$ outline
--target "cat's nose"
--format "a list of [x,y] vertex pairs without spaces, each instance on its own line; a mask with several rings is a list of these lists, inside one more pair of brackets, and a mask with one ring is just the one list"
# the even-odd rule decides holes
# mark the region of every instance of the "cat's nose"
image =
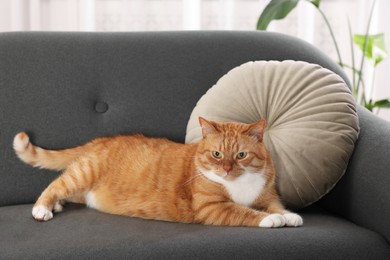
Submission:
[[231,171],[232,167],[232,165],[230,164],[225,164],[223,167],[223,169],[227,172],[225,173],[229,173]]

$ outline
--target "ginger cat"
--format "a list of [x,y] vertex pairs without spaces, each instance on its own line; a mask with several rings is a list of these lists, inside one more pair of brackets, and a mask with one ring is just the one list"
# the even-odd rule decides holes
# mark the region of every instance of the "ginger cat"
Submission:
[[99,138],[79,147],[61,150],[47,150],[33,145],[25,133],[19,133],[15,137],[13,146],[19,158],[31,166],[65,171],[45,189],[34,205],[32,215],[37,221],[47,221],[53,218],[53,212],[61,212],[65,201],[83,203],[90,207],[107,213],[159,220],[217,225],[268,227],[300,226],[304,223],[300,215],[287,211],[282,205],[275,189],[275,172],[272,160],[263,143],[265,120],[253,124],[231,123],[220,123],[198,118],[202,128],[203,140],[198,144],[180,144],[165,139],[149,138],[139,135]]

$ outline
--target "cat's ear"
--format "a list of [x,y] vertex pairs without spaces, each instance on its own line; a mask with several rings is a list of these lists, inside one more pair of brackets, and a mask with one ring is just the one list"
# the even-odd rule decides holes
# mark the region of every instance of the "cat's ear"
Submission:
[[256,137],[259,142],[262,142],[263,140],[264,132],[266,125],[266,120],[262,119],[261,120],[255,123],[250,125],[248,132],[249,135],[252,136]]
[[204,139],[205,138],[210,134],[217,133],[218,131],[215,126],[213,122],[207,120],[202,117],[199,117],[199,122],[202,129],[202,134]]

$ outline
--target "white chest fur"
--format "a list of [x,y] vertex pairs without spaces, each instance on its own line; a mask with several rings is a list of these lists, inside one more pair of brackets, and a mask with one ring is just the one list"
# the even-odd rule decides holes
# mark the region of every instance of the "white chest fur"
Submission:
[[226,189],[229,193],[231,197],[234,202],[246,206],[251,206],[256,199],[262,192],[265,184],[265,179],[261,173],[244,173],[239,177],[232,181],[228,181],[212,172],[202,172],[207,178],[215,182],[222,184]]

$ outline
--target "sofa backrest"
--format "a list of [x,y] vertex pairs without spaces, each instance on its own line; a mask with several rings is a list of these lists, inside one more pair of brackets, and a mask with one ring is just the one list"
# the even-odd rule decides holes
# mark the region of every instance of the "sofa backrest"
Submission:
[[20,131],[26,131],[34,144],[51,149],[58,149],[80,145],[96,137],[135,133],[143,133],[148,136],[168,137],[173,140],[183,142],[185,135],[186,125],[192,110],[199,98],[222,76],[234,67],[251,60],[300,60],[319,64],[339,74],[348,82],[346,77],[337,65],[316,48],[298,39],[280,34],[264,32],[156,32],[134,33],[84,33],[19,32],[15,33],[0,33],[0,206],[33,202],[58,173],[45,170],[36,169],[26,165],[17,159],[12,148],[13,137]]

